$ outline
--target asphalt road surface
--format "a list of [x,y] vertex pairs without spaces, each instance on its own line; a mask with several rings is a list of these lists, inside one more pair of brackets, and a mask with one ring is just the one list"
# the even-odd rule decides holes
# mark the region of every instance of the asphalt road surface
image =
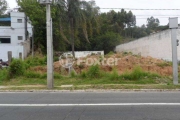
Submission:
[[0,93],[0,120],[180,120],[180,92],[51,92],[46,93],[40,92],[42,93]]

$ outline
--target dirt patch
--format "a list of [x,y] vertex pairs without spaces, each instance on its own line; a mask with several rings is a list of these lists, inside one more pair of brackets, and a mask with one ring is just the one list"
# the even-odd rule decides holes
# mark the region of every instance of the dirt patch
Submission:
[[[86,65],[91,61],[88,61],[89,58],[91,58],[95,60],[98,64],[100,64],[101,69],[107,72],[108,72],[112,71],[114,67],[118,70],[119,74],[121,74],[127,71],[131,71],[134,67],[139,66],[144,70],[147,71],[157,73],[161,75],[167,76],[172,75],[172,63],[163,60],[150,57],[144,57],[136,55],[129,54],[117,53],[119,54],[107,55],[103,58],[100,56],[95,55],[86,57],[87,58],[79,58],[80,61],[81,59],[80,65],[77,60],[75,62],[73,66],[73,67],[77,73],[81,73],[82,71],[87,70],[90,66]],[[59,62],[59,61],[55,62],[54,63],[54,71],[60,73],[62,73],[62,71],[66,71],[67,72],[68,70],[63,68]],[[106,62],[108,58],[111,58],[116,59],[117,63],[117,65],[111,66],[102,64],[104,60]],[[30,68],[33,71],[41,72],[42,73],[46,72],[47,70],[46,66],[38,66]]]

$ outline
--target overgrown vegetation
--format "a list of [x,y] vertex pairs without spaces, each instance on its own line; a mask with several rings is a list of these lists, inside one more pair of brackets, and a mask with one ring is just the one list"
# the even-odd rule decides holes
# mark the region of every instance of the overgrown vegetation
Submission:
[[[156,74],[143,71],[140,66],[135,67],[131,72],[126,72],[122,74],[119,74],[116,68],[113,68],[112,72],[106,72],[102,70],[101,69],[99,65],[93,65],[87,70],[82,71],[81,73],[77,74],[74,72],[70,72],[72,73],[68,76],[58,73],[54,73],[55,85],[68,84],[80,85],[89,84],[156,84],[158,83],[157,79],[165,79],[159,75]],[[28,58],[24,61],[14,59],[10,65],[11,66],[7,69],[0,70],[0,84],[7,84],[22,85],[33,84],[31,85],[38,84],[46,84],[47,73],[44,73],[36,71],[31,71],[29,67],[26,67],[28,63],[29,66],[40,65],[44,66],[44,63],[42,62],[44,58],[39,58],[38,60],[35,56],[35,58]],[[170,83],[170,80],[164,81],[164,83]],[[37,64],[33,63],[35,62],[39,63]],[[14,79],[13,80],[13,81],[10,80]],[[29,61],[32,60],[31,62]]]
[[33,57],[29,56],[31,57],[26,58],[24,62],[25,62],[26,68],[28,68],[34,66],[41,66],[39,65],[43,66],[41,65],[46,65],[47,59],[46,55],[45,57],[41,57],[37,56]]
[[1,70],[0,68],[0,85],[4,80],[5,82],[8,78],[8,70],[7,69],[3,69]]
[[[107,67],[100,65],[96,64],[88,67],[84,64],[83,63],[83,67],[81,67],[74,65],[78,68],[75,68],[77,73],[73,72],[72,71],[69,75],[67,71],[61,71],[61,68],[55,67],[54,80],[55,86],[66,85],[91,85],[112,84],[145,84],[157,84],[161,83],[162,84],[171,85],[172,83],[172,78],[170,77],[161,76],[155,73],[144,71],[144,67],[143,69],[139,66],[137,66],[132,69],[126,68],[130,70],[124,71],[119,65],[112,67]],[[0,84],[3,85],[46,85],[47,81],[46,66],[45,67],[46,57],[36,57],[32,58],[30,57],[23,61],[15,59],[13,59],[12,63],[11,63],[9,68],[1,70],[0,71]],[[118,57],[122,60],[128,56],[132,57],[136,61],[131,61],[133,62],[137,61],[143,58],[139,57],[134,57],[131,53],[125,52],[121,54],[113,54],[111,51],[108,55],[109,57],[114,56]],[[164,64],[163,62],[164,61],[158,62],[160,61],[152,63],[159,69],[163,69],[158,67],[158,66],[163,66],[166,67],[167,64]],[[149,60],[153,61],[154,60],[150,58],[147,60],[143,57],[144,61],[149,61]],[[129,64],[130,61],[123,60]],[[93,56],[90,57],[99,57],[95,55]],[[54,65],[59,63],[56,62]],[[162,62],[162,64],[163,65],[159,64]],[[168,64],[170,64],[169,61]]]
[[24,77],[31,78],[43,78],[44,74],[42,74],[32,71],[26,71],[24,75]]
[[159,78],[160,76],[158,74],[152,73],[147,72],[143,71],[141,67],[138,66],[134,68],[133,71],[129,72],[123,73],[120,77],[125,80],[134,80],[147,79],[145,78],[152,79]]

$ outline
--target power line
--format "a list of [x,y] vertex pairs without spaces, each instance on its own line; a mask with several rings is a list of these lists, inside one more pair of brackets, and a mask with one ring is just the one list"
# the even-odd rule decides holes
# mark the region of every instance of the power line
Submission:
[[[143,18],[140,17],[136,17],[136,19],[140,19],[145,18],[147,19],[147,17],[141,17]],[[171,18],[167,16],[168,17],[156,17],[159,18]],[[179,17],[177,16],[175,17],[180,18],[180,15]]]
[[175,11],[180,10],[180,9],[145,9],[133,8],[99,8],[102,9],[119,9],[132,10],[163,10],[170,11],[168,10],[173,11],[171,10]]
[[[158,14],[160,15],[157,14],[152,16],[156,16],[180,16],[180,13],[179,15],[175,14],[177,15],[168,14],[170,15],[164,15],[160,14],[162,15]],[[21,18],[25,18],[29,16],[24,17],[22,16],[6,16],[9,17],[16,17],[17,19],[17,17]],[[152,15],[146,15],[142,14],[142,15],[141,14],[137,14],[137,16],[151,16]],[[180,9],[179,8],[179,10],[180,10]],[[2,18],[3,18],[3,17],[2,16]]]
[[180,16],[180,15],[134,15],[137,16]]
[[[25,27],[14,28],[10,26],[0,26],[0,29],[25,29]],[[37,27],[35,28],[40,28],[45,29],[47,27]],[[27,29],[32,28],[34,27],[27,27]],[[1,28],[3,27],[10,27],[8,28]]]

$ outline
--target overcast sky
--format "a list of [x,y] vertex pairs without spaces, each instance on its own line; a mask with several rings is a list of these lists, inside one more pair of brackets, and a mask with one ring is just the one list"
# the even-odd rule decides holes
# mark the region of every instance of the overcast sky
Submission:
[[[95,0],[98,7],[99,6],[101,8],[129,8],[146,9],[180,9],[180,4],[180,0]],[[169,10],[167,11],[163,10],[159,11],[160,10],[152,11],[154,10],[149,11],[141,10],[132,10],[133,14],[135,14],[137,19],[137,25],[147,24],[146,23],[146,21],[147,17],[154,16],[155,18],[159,18],[161,26],[162,25],[167,25],[168,23],[168,18],[171,17],[180,17],[180,11],[180,10],[178,11]],[[13,8],[17,6],[16,1],[17,0],[7,0],[8,4],[10,8]],[[106,12],[110,10],[101,9],[101,12]],[[115,11],[121,11],[119,10],[121,9],[117,10]],[[180,22],[180,18],[179,19],[179,24]]]

